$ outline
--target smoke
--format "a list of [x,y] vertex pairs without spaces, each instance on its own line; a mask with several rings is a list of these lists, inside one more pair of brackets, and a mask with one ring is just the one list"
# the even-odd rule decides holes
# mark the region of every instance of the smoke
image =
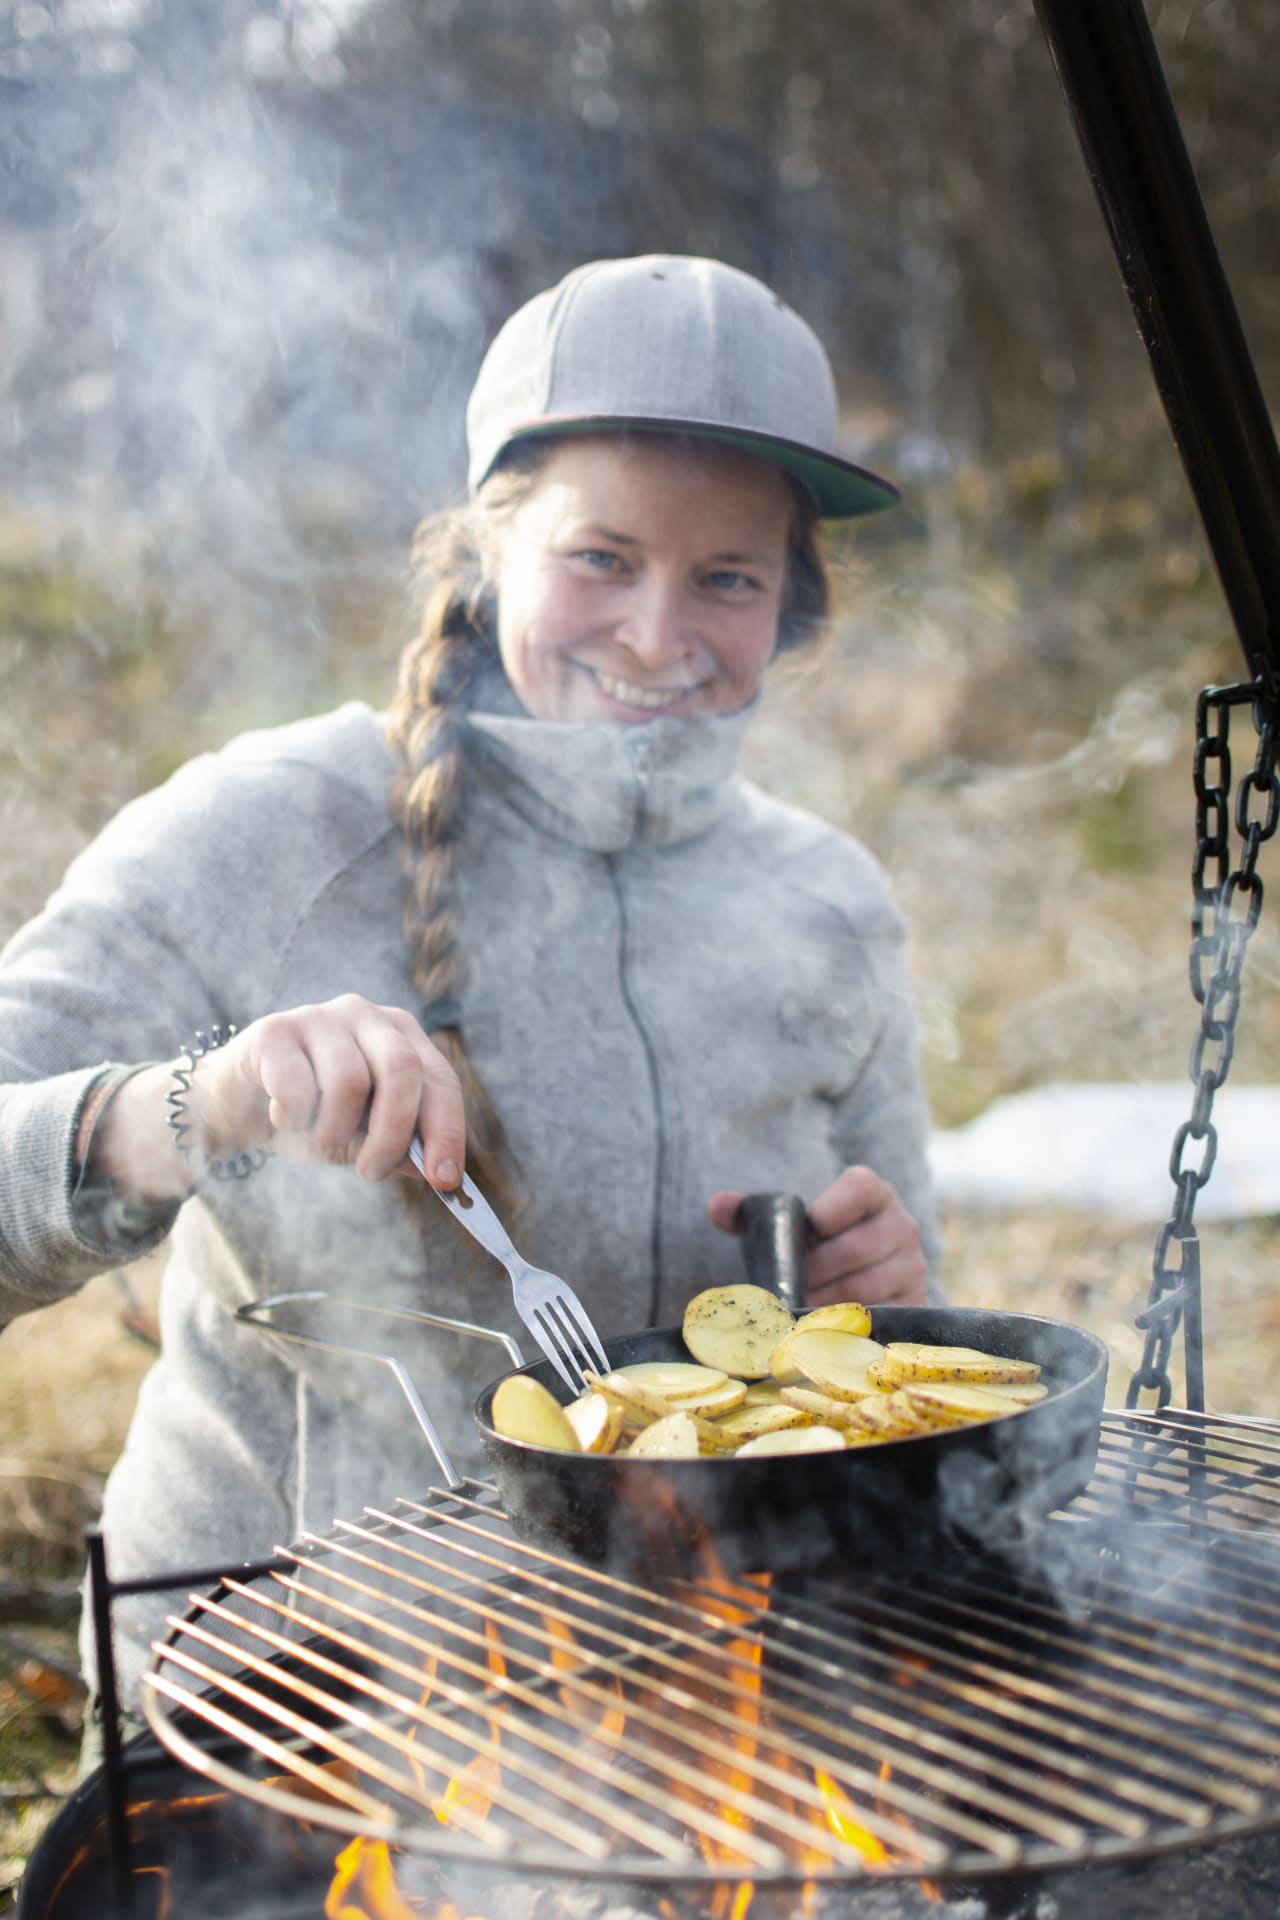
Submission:
[[422,512],[456,490],[462,466],[462,400],[506,297],[501,261],[521,195],[485,195],[484,128],[463,109],[411,118],[406,106],[344,82],[341,35],[366,9],[362,0],[261,12],[166,8],[151,0],[87,0],[52,10],[30,4],[7,7],[9,113],[0,224],[6,264],[0,300],[0,461],[8,475],[5,527],[36,524],[121,595],[152,593],[171,621],[195,624],[222,674],[252,688],[245,653],[269,647],[272,696],[280,711],[316,695],[316,671],[342,609],[384,595],[400,576],[409,531]]

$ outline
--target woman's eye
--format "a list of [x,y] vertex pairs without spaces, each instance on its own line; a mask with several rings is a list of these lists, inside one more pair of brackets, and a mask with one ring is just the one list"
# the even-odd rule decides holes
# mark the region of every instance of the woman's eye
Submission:
[[612,571],[619,567],[621,563],[618,555],[606,549],[584,549],[578,551],[574,557],[594,570],[603,571]]
[[751,576],[739,570],[729,569],[717,570],[706,577],[708,586],[715,591],[740,591],[757,589],[760,583]]

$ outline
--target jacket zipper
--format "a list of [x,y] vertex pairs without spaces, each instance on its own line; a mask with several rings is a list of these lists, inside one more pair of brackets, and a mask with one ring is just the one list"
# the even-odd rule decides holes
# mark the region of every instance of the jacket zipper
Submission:
[[[624,851],[606,856],[619,916],[619,982],[621,997],[640,1039],[648,1072],[655,1124],[654,1176],[650,1228],[651,1288],[646,1325],[657,1326],[663,1281],[663,1256],[661,1199],[665,1176],[666,1147],[661,1089],[656,1052],[632,993],[628,957],[628,917],[620,867]],[[627,742],[634,759],[637,787],[637,798],[633,844],[641,845],[647,818],[649,780],[652,763],[652,745],[644,734],[638,733]]]

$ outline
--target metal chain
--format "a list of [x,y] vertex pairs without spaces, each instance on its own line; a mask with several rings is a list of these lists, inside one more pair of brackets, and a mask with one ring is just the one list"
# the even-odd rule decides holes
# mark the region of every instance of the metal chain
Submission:
[[[1233,1054],[1245,951],[1260,915],[1264,888],[1256,867],[1259,851],[1280,825],[1280,783],[1275,772],[1280,744],[1280,711],[1260,698],[1254,684],[1204,689],[1197,702],[1195,759],[1196,842],[1192,866],[1193,899],[1189,981],[1202,1015],[1189,1060],[1194,1090],[1191,1115],[1176,1131],[1169,1162],[1176,1191],[1171,1215],[1157,1235],[1148,1305],[1135,1319],[1145,1338],[1142,1362],[1130,1380],[1125,1406],[1135,1408],[1142,1391],[1156,1392],[1155,1411],[1165,1408],[1173,1397],[1168,1365],[1179,1322],[1185,1322],[1187,1406],[1204,1411],[1199,1245],[1193,1218],[1196,1198],[1211,1176],[1219,1142],[1211,1117],[1214,1096],[1227,1077]],[[1232,796],[1229,739],[1231,708],[1250,703],[1259,741],[1253,769],[1242,777],[1235,796],[1234,826],[1243,844],[1238,867],[1231,869]],[[1201,1148],[1199,1164],[1183,1165],[1190,1146]],[[1259,819],[1253,803],[1253,796],[1265,796],[1265,816]],[[1179,1247],[1180,1265],[1168,1264],[1174,1242]]]

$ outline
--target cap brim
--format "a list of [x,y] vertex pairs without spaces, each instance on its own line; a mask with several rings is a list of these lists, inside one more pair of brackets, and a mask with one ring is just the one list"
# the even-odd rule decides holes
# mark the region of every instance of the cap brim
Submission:
[[730,428],[717,423],[686,420],[656,419],[650,416],[542,416],[526,428],[517,428],[508,438],[494,463],[496,467],[516,443],[530,439],[590,433],[648,433],[710,440],[746,451],[785,471],[801,483],[812,496],[821,518],[849,518],[875,513],[900,503],[900,490],[883,477],[843,459],[773,435]]

